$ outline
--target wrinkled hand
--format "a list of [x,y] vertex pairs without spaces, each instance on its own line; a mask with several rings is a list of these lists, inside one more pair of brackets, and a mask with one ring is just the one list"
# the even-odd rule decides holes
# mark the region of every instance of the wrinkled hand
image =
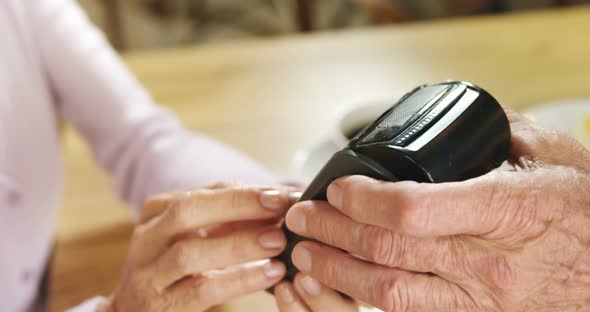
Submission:
[[280,312],[320,312],[327,311],[350,312],[354,312],[358,311],[357,304],[349,299],[345,298],[337,292],[326,287],[310,276],[299,273],[295,276],[293,284],[286,282],[282,282],[275,287],[275,296]]
[[581,311],[590,307],[590,153],[568,136],[542,128],[517,114],[508,111],[513,134],[510,160],[514,167],[514,171],[495,171],[478,178],[456,183],[426,184],[411,182],[388,183],[358,176],[346,177],[335,181],[328,189],[328,202],[302,202],[293,207],[287,215],[287,226],[298,234],[316,239],[347,251],[356,256],[314,242],[301,242],[294,250],[293,261],[301,271],[316,278],[328,286],[387,311]]
[[214,187],[158,196],[146,202],[141,221],[134,230],[126,268],[118,287],[105,307],[104,311],[202,311],[236,296],[268,288],[281,280],[285,272],[284,264],[273,261],[252,263],[252,261],[268,259],[277,255],[285,248],[286,240],[279,227],[279,222],[285,211],[293,202],[286,193],[262,187],[239,187],[220,184]]

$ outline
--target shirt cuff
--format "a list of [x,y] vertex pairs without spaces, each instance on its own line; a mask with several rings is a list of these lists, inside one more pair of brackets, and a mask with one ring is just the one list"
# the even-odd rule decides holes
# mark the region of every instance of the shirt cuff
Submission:
[[89,299],[84,302],[76,307],[66,310],[66,312],[96,312],[99,306],[107,301],[107,299],[103,297],[95,297],[90,299]]
[[369,307],[360,305],[358,311],[361,312],[383,312],[383,311],[376,308]]

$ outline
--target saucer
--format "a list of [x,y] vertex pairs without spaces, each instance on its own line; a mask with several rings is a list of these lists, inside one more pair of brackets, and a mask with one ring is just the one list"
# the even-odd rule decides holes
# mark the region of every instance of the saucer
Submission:
[[545,127],[568,133],[583,144],[586,148],[590,150],[590,99],[569,99],[549,102],[527,109],[523,112]]

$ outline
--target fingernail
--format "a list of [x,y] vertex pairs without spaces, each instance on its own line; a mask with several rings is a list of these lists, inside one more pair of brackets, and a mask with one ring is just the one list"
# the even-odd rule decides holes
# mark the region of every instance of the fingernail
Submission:
[[265,190],[261,192],[260,201],[262,205],[266,208],[273,210],[282,210],[286,208],[287,200],[285,196],[278,190]]
[[342,189],[338,184],[337,182],[332,182],[329,186],[327,190],[327,197],[330,204],[339,209],[341,209],[342,205],[342,199],[343,195],[342,193]]
[[266,232],[262,234],[258,237],[258,240],[261,246],[268,249],[272,249],[281,248],[285,246],[286,244],[286,240],[284,234],[279,230],[273,230],[275,231]]
[[297,202],[301,197],[302,196],[302,192],[296,191],[292,191],[288,193],[288,198],[291,203]]
[[301,279],[301,281],[302,285],[305,291],[309,294],[313,296],[317,296],[320,295],[321,291],[321,286],[318,281],[313,278],[310,276],[306,276]]
[[285,285],[283,285],[279,287],[279,295],[281,299],[282,302],[286,304],[290,304],[294,302],[294,298],[293,293],[292,293],[290,288]]
[[266,264],[265,264],[263,268],[264,273],[267,278],[271,278],[272,279],[283,275],[285,271],[284,266],[279,263],[274,262],[270,262]]
[[310,251],[307,248],[299,246],[296,246],[292,254],[292,259],[297,268],[303,272],[310,272],[312,264],[311,255]]
[[[306,233],[306,219],[305,214],[300,207],[293,206],[287,215],[286,221],[289,229],[294,232],[302,234]],[[299,203],[295,205],[300,205]]]

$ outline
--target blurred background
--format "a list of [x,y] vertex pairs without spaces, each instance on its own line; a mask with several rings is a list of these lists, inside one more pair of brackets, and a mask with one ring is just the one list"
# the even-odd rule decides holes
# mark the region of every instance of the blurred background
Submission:
[[[529,114],[543,124],[572,134],[590,147],[590,43],[584,37],[590,26],[590,0],[234,0],[79,0],[91,18],[106,34],[125,62],[156,101],[177,114],[185,126],[241,150],[279,174],[299,180],[317,172],[315,168],[334,152],[332,141],[342,128],[344,117],[376,108],[377,115],[406,92],[421,84],[451,80],[469,80],[485,88],[506,105]],[[115,287],[125,260],[133,224],[127,206],[113,195],[110,178],[95,164],[83,139],[70,127],[65,127],[63,142],[67,181],[60,217],[50,290],[50,311],[63,311],[96,294],[107,295]],[[272,297],[256,294],[214,311],[277,311]]]
[[309,32],[384,24],[406,23],[423,20],[449,18],[462,16],[500,13],[590,3],[590,0],[384,0],[192,0],[80,0],[95,23],[101,27],[118,50],[128,50],[205,43],[216,41],[260,37],[280,36],[300,32]]

